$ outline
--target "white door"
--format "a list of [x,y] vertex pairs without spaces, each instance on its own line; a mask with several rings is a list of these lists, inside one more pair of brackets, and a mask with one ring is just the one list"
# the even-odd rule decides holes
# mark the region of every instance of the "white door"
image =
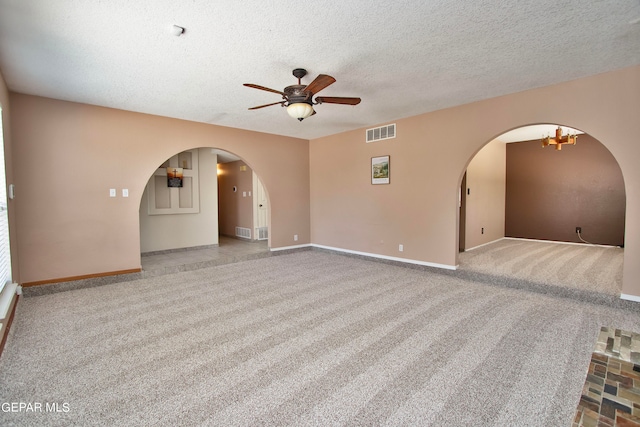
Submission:
[[268,203],[265,189],[262,183],[255,173],[253,175],[254,199],[254,218],[255,236],[257,236],[257,240],[268,240]]
[[5,169],[4,150],[4,142],[2,128],[2,110],[0,107],[0,293],[6,284],[12,281],[11,270],[11,260],[9,234],[7,198],[7,193]]

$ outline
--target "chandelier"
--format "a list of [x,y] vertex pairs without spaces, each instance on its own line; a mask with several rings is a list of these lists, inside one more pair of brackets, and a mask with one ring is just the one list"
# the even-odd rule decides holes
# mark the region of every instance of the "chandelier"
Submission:
[[562,137],[562,130],[560,126],[556,130],[555,135],[555,139],[549,136],[542,138],[542,146],[543,148],[549,145],[555,145],[555,149],[559,152],[562,148],[562,145],[565,144],[571,145],[575,145],[577,140],[577,135],[573,134],[568,134]]

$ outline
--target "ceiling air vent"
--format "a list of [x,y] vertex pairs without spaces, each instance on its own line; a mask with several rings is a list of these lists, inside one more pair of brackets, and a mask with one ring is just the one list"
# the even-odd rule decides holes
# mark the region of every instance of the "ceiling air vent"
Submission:
[[366,130],[366,142],[368,143],[386,139],[395,138],[396,134],[396,123],[388,125],[370,129]]

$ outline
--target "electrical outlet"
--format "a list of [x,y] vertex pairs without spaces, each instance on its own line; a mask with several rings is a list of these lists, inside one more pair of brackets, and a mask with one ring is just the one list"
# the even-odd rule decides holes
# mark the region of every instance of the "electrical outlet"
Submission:
[[294,235],[294,241],[298,241],[298,235],[296,235],[298,234]]
[[576,232],[577,234],[582,232],[582,231],[581,227],[576,227]]
[[404,244],[399,244],[399,251],[402,252],[403,252],[403,248],[404,250],[403,245]]

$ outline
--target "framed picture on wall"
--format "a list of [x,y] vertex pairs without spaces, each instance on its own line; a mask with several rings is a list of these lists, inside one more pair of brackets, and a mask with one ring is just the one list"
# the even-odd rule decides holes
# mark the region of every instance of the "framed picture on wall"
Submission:
[[375,185],[378,184],[389,184],[390,180],[390,156],[386,156],[374,157],[371,160],[371,183]]
[[183,168],[167,167],[167,183],[168,187],[183,187]]

